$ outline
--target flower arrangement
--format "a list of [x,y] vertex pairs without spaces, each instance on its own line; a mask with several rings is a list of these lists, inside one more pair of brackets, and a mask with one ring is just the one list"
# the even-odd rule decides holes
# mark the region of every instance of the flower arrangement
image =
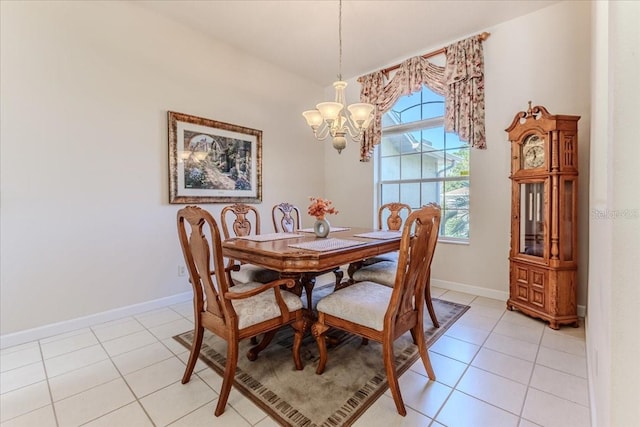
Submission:
[[315,217],[316,219],[320,220],[324,219],[325,215],[330,214],[337,214],[340,212],[332,205],[332,201],[327,199],[323,199],[318,197],[310,197],[311,204],[309,206],[308,210],[308,214]]

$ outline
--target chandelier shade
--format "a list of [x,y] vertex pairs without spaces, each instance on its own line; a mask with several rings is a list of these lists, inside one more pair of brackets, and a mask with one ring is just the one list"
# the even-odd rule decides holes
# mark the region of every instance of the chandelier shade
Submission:
[[347,83],[342,80],[342,0],[339,1],[339,68],[338,81],[333,83],[335,90],[335,100],[331,102],[322,102],[317,104],[315,109],[304,111],[302,114],[311,128],[316,139],[323,141],[331,136],[333,147],[340,153],[346,146],[346,134],[355,142],[361,142],[365,130],[370,126],[374,116],[374,105],[366,103],[355,103],[347,106],[344,93]]
[[366,122],[367,126],[364,126],[366,128],[370,122],[372,118],[372,114],[374,110],[374,106],[372,104],[364,103],[355,103],[348,106],[347,108],[351,115],[352,120],[358,125],[362,127]]

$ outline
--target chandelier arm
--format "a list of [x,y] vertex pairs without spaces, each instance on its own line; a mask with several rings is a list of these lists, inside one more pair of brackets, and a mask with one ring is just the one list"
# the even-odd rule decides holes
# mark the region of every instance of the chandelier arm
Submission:
[[359,141],[362,137],[362,132],[358,130],[356,126],[354,126],[352,122],[349,118],[347,122],[347,123],[344,124],[343,128],[354,141],[359,142]]
[[349,112],[345,111],[345,116],[346,120],[344,126],[346,128],[347,132],[352,139],[355,138],[361,138],[362,134],[364,131],[364,129],[360,130]]
[[318,129],[314,129],[313,131],[314,135],[317,140],[322,141],[326,140],[330,134],[330,130],[328,126],[323,121],[323,123]]

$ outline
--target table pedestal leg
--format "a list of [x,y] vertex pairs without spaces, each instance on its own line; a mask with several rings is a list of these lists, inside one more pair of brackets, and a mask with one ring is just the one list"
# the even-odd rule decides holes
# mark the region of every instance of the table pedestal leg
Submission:
[[304,273],[300,279],[301,283],[305,290],[307,302],[307,308],[311,313],[313,309],[312,306],[312,292],[314,287],[316,283],[316,274],[310,273]]
[[295,294],[298,296],[301,296],[303,287],[301,279],[302,275],[301,273],[280,273],[280,278],[285,279],[293,279],[295,283],[291,288],[287,287],[286,290]]
[[306,294],[307,308],[303,314],[304,323],[303,334],[305,334],[310,330],[311,326],[316,320],[312,307],[312,292],[316,282],[317,273],[281,273],[281,278],[292,278],[295,280],[295,284],[293,288],[288,288],[289,291],[301,297],[303,288]]
[[288,288],[289,291],[299,296],[303,295],[302,294],[302,289],[304,289],[306,294],[307,305],[307,309],[311,311],[312,309],[312,292],[316,282],[317,273],[281,273],[281,278],[291,278],[295,280],[295,284],[293,288]]

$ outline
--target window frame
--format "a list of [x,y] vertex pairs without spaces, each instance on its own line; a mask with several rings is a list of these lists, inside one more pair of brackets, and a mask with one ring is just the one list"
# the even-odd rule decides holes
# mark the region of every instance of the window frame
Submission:
[[[467,174],[454,176],[402,179],[402,157],[412,153],[404,153],[400,149],[396,155],[385,155],[384,158],[398,157],[399,161],[398,179],[383,180],[382,161],[382,141],[376,150],[375,159],[375,181],[377,210],[382,204],[383,185],[396,185],[409,184],[440,183],[443,189],[442,197],[444,203],[444,187],[447,182],[467,182],[469,190],[468,203],[466,211],[468,216],[467,237],[444,236],[445,223],[441,222],[441,230],[438,241],[457,244],[469,244],[471,235],[470,212],[470,187],[471,181],[470,166],[467,170]],[[444,129],[444,115],[432,117],[407,123],[403,123],[382,127],[382,137],[405,134],[416,131],[422,131],[439,127],[443,128],[443,139],[448,134]],[[445,140],[442,148],[433,150],[441,152],[445,155],[459,149],[466,148],[469,152],[469,161],[470,163],[471,150],[468,144],[452,148],[448,148]],[[423,104],[433,103],[433,101],[422,102],[423,98],[421,95],[420,103],[407,107],[403,111],[419,106],[423,108]],[[430,151],[415,151],[420,156],[421,168],[424,154]],[[447,211],[447,206],[443,206],[443,213]],[[423,90],[431,90],[423,87]],[[422,193],[420,199],[422,203]]]

